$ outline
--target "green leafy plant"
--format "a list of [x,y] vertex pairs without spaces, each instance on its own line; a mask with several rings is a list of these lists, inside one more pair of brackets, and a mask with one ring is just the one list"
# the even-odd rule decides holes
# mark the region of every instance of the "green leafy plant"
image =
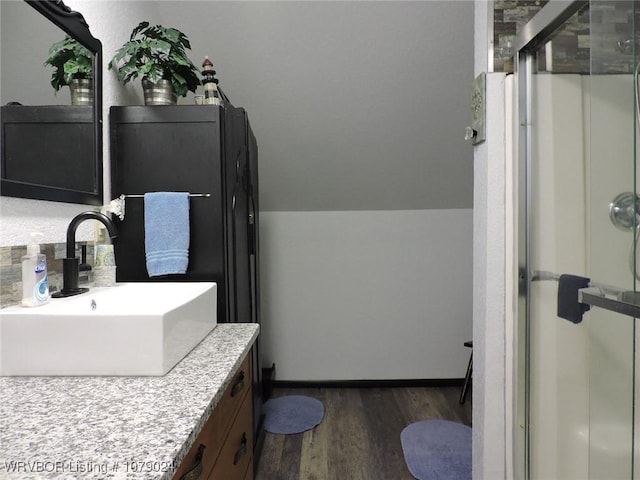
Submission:
[[116,68],[119,80],[125,84],[139,76],[151,82],[155,83],[163,79],[171,81],[177,95],[184,97],[188,91],[194,92],[200,83],[197,69],[186,54],[186,50],[191,48],[188,38],[181,32],[174,28],[168,28],[158,25],[150,26],[149,22],[143,21],[132,31],[129,41],[117,50],[113,58],[108,65],[109,69]]
[[44,65],[48,65],[54,68],[51,79],[51,84],[56,92],[62,87],[70,84],[71,80],[76,79],[93,79],[93,55],[87,48],[68,35],[61,41],[53,44],[48,51],[49,57],[45,60]]

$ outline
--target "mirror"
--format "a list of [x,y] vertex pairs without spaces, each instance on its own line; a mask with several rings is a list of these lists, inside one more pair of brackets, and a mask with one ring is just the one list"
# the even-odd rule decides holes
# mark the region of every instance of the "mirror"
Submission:
[[[5,196],[94,205],[102,205],[102,45],[92,34],[82,15],[71,10],[60,0],[25,0],[24,2],[0,1],[0,85],[1,163],[0,194]],[[55,67],[45,63],[51,56],[50,50],[55,43],[64,48],[70,57],[72,51],[88,54],[74,63],[67,62],[68,73],[80,71],[84,80],[72,96],[67,76],[60,82],[63,86],[56,90],[52,84]]]

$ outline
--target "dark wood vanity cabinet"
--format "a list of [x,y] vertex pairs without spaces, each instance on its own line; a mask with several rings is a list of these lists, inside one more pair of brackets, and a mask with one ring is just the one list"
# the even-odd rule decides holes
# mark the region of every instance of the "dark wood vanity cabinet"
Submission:
[[252,355],[248,354],[235,375],[188,453],[174,475],[174,480],[252,480],[254,471],[253,452],[252,366]]

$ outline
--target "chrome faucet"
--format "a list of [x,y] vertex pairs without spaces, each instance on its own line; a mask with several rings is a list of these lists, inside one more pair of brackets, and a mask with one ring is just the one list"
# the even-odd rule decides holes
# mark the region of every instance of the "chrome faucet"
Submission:
[[63,286],[61,290],[52,294],[53,298],[67,297],[87,292],[89,288],[79,288],[79,265],[80,259],[75,256],[75,236],[77,228],[81,222],[89,219],[93,219],[103,223],[112,239],[116,238],[118,235],[115,225],[111,219],[102,213],[91,211],[87,211],[79,214],[71,220],[67,229],[66,250],[66,258],[63,259]]

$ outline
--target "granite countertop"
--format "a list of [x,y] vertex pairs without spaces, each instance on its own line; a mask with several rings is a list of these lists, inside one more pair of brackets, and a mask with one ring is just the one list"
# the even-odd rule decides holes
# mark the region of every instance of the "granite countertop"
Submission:
[[259,326],[255,324],[220,324],[164,377],[0,377],[0,479],[103,479],[108,478],[169,479],[188,451],[257,337]]

